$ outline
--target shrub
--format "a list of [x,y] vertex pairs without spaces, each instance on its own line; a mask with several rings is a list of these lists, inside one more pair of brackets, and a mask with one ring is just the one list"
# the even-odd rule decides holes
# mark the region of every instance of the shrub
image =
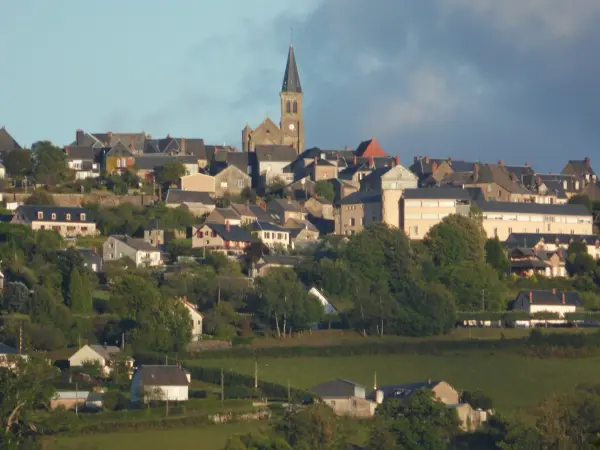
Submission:
[[493,408],[493,403],[491,398],[478,389],[474,391],[466,391],[462,393],[461,400],[462,403],[467,403],[475,409],[489,410]]
[[127,396],[120,392],[114,391],[107,391],[104,395],[103,404],[105,409],[111,411],[118,411],[122,410],[127,409],[129,402]]

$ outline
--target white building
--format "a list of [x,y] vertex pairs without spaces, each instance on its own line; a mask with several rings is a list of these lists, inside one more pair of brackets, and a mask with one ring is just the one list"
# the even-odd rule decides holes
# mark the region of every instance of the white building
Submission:
[[552,289],[551,291],[547,290],[520,291],[513,305],[512,309],[516,311],[522,311],[530,314],[543,313],[555,313],[558,319],[543,320],[545,319],[525,320],[520,320],[516,321],[517,326],[522,326],[527,327],[538,323],[557,324],[561,324],[566,323],[565,314],[574,313],[583,309],[584,304],[578,292],[572,291],[559,291]]
[[71,356],[68,360],[71,367],[81,367],[87,363],[98,363],[104,375],[109,375],[111,370],[110,365],[110,361],[120,352],[120,348],[115,346],[89,345],[84,345]]
[[134,262],[137,267],[154,267],[163,265],[160,250],[141,239],[134,238],[122,235],[115,235],[109,237],[103,245],[103,262],[118,260],[126,256]]
[[203,333],[203,315],[198,311],[196,307],[187,300],[187,297],[182,297],[180,300],[189,312],[192,328],[191,332],[192,334],[192,342],[198,341],[200,337]]
[[143,365],[135,373],[132,380],[130,394],[131,401],[135,403],[153,401],[188,401],[188,390],[191,379],[190,375],[185,370],[178,366]]
[[309,295],[311,295],[319,300],[319,301],[323,306],[327,315],[334,314],[338,313],[337,312],[336,308],[332,305],[330,303],[327,299],[316,287],[312,287],[309,291]]
[[259,238],[263,244],[270,248],[275,248],[280,247],[287,248],[290,244],[290,230],[282,228],[274,224],[255,221],[252,225],[252,234]]

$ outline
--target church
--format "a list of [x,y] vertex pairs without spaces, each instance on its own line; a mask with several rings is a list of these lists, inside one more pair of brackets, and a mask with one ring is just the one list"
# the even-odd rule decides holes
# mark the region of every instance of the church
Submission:
[[268,117],[254,130],[247,124],[242,132],[242,143],[244,152],[255,152],[256,146],[267,145],[283,145],[293,147],[298,154],[304,152],[305,148],[303,111],[303,96],[298,69],[292,44],[290,44],[280,97],[281,116],[279,126]]

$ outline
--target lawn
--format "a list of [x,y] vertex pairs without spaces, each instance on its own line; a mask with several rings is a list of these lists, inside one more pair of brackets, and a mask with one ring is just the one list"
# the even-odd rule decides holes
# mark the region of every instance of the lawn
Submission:
[[[542,359],[530,358],[500,351],[496,352],[472,351],[452,353],[440,356],[428,355],[409,355],[334,357],[262,358],[258,361],[259,379],[285,385],[289,382],[294,387],[308,389],[322,382],[338,377],[348,379],[365,385],[368,389],[372,388],[375,371],[379,385],[402,383],[431,379],[447,381],[458,390],[469,390],[480,389],[492,397],[496,408],[505,412],[525,411],[534,407],[549,394],[572,391],[578,383],[597,383],[597,369],[600,365],[600,357],[565,359],[558,358]],[[250,375],[254,375],[254,360],[249,358],[241,359],[226,359],[206,359],[190,361],[189,365],[222,368]]]
[[149,430],[141,432],[128,432],[97,434],[84,436],[56,438],[44,441],[43,450],[121,450],[142,449],[146,450],[185,449],[219,450],[223,448],[228,437],[235,434],[251,432],[268,426],[267,422],[241,422],[222,425],[215,425],[196,428],[188,427],[169,430]]

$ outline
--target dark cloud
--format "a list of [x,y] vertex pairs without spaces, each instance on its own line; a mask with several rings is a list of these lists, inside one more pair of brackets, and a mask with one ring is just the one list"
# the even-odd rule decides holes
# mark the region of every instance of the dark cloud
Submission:
[[[567,157],[600,156],[596,146],[600,133],[597,121],[600,113],[600,30],[595,25],[600,15],[600,3],[595,0],[436,0],[376,0],[329,0],[303,21],[294,25],[295,44],[305,95],[305,114],[308,144],[329,147],[353,146],[372,135],[377,136],[389,153],[399,153],[405,161],[417,153],[458,158],[502,159],[516,163],[532,161],[542,170],[558,170]],[[287,23],[275,26],[275,34],[284,36]]]

